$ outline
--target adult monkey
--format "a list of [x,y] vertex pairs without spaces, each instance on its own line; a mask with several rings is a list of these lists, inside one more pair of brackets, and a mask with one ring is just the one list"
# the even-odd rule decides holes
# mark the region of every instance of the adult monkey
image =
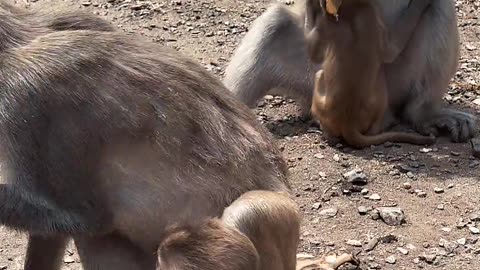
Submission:
[[[385,65],[388,90],[389,105],[385,118],[404,122],[409,124],[420,133],[426,135],[438,135],[440,130],[447,129],[453,142],[464,142],[475,134],[475,119],[473,115],[463,112],[442,107],[442,98],[457,68],[459,59],[459,36],[454,2],[450,0],[437,0],[432,2],[431,7],[425,12],[421,21],[405,48],[391,64]],[[298,101],[304,115],[308,115],[312,97],[314,74],[321,67],[310,62],[306,50],[304,29],[309,30],[312,26],[310,17],[305,15],[304,0],[295,7],[289,9],[280,4],[273,5],[253,23],[250,30],[242,40],[226,70],[224,83],[242,101],[250,107],[254,107],[260,98],[268,93],[290,96]],[[396,28],[401,31],[401,16],[411,0],[373,0],[382,9],[385,22],[390,30]]]
[[[289,194],[286,165],[272,138],[246,107],[235,99],[222,83],[200,65],[176,52],[113,29],[104,20],[80,13],[62,11],[47,13],[18,9],[0,0],[0,157],[2,164],[2,177],[7,183],[0,183],[0,224],[29,233],[25,269],[46,270],[58,269],[68,238],[74,238],[84,270],[103,269],[154,269],[157,260],[155,253],[168,225],[175,224],[195,226],[199,220],[222,215],[225,208],[242,195],[254,189],[275,194]],[[298,224],[297,216],[293,215],[291,220],[292,224]],[[254,206],[242,205],[255,213]],[[299,237],[294,228],[291,237]],[[288,211],[297,212],[293,205]],[[290,258],[295,256],[294,252],[288,252]]]

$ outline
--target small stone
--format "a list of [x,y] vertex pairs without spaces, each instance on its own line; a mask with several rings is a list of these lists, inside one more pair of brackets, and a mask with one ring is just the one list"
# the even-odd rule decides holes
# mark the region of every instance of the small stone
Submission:
[[438,210],[444,210],[445,208],[444,204],[439,204],[437,207]]
[[461,245],[465,245],[466,243],[466,238],[460,238],[462,239],[458,239],[456,242]]
[[351,246],[357,247],[361,247],[362,245],[362,243],[360,241],[356,240],[348,240],[346,243]]
[[414,174],[412,172],[408,172],[406,173],[407,177],[412,178],[410,179],[414,178]]
[[71,256],[65,256],[63,260],[65,262],[63,263],[70,264],[75,262],[75,261],[73,257]]
[[331,218],[331,217],[335,217],[337,215],[338,211],[338,209],[336,208],[328,208],[330,209],[326,209],[319,212],[320,216]]
[[480,212],[474,212],[476,213],[472,213],[469,217],[472,222],[479,222],[480,220]]
[[363,206],[360,206],[357,208],[360,215],[364,215],[368,213],[369,209],[367,207]]
[[274,96],[271,95],[267,95],[263,98],[267,101],[271,101],[274,100]]
[[367,184],[367,177],[364,173],[359,170],[353,170],[343,174],[343,176],[346,180],[354,185],[363,186]]
[[436,187],[435,186],[434,191],[435,193],[439,194],[444,193],[444,189]]
[[372,219],[372,220],[376,220],[380,219],[380,214],[378,210],[377,209],[373,209],[375,210],[370,211],[370,215]]
[[312,204],[312,209],[317,210],[321,208],[321,203],[317,203],[319,202]]
[[314,157],[318,159],[323,159],[326,157],[322,154],[318,153],[319,154],[315,154]]
[[418,197],[424,198],[427,197],[427,193],[421,190],[415,190],[415,194],[416,193]]
[[370,239],[366,246],[365,247],[365,251],[371,251],[376,247],[380,240],[378,237],[373,237],[375,238]]
[[340,158],[338,154],[335,154],[333,158],[333,159],[335,162],[339,162],[340,160]]
[[390,256],[386,258],[385,261],[390,264],[395,264],[396,262],[396,258],[394,256]]
[[451,228],[445,227],[441,229],[443,232],[447,232],[447,233],[451,232]]
[[368,194],[369,192],[369,190],[365,188],[366,189],[362,189],[360,193],[362,194],[360,195],[364,195],[364,196]]
[[404,189],[409,190],[413,187],[412,186],[411,183],[407,182],[404,182],[406,183],[402,183],[404,184],[402,185]]
[[455,186],[453,183],[451,185],[450,183],[447,187],[450,189],[454,188]]
[[403,255],[407,255],[409,254],[409,250],[404,248],[398,247],[397,250]]
[[428,263],[429,264],[435,263],[434,262],[437,256],[436,254],[424,254],[426,255],[421,255],[420,258],[421,259]]
[[469,227],[470,232],[473,234],[480,234],[480,230],[478,228],[471,226],[473,227]]
[[393,226],[398,226],[402,224],[405,220],[405,216],[403,211],[401,208],[395,207],[380,207],[376,209],[379,211],[380,216],[384,222],[388,225]]
[[407,243],[406,248],[413,251],[417,249],[416,248],[413,244],[408,244]]
[[373,194],[368,198],[371,200],[380,201],[381,199],[380,195],[378,194]]

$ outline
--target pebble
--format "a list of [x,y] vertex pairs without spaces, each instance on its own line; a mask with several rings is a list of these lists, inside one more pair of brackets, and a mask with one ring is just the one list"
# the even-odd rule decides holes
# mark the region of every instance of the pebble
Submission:
[[401,208],[395,207],[380,207],[376,209],[379,211],[380,216],[384,222],[388,225],[393,226],[398,226],[402,224],[405,220],[405,216],[403,211]]
[[380,240],[378,237],[373,237],[375,238],[370,239],[366,246],[365,247],[365,251],[372,251],[376,247]]
[[360,241],[356,240],[348,240],[346,243],[351,246],[357,247],[361,247],[362,245],[362,243]]
[[404,182],[406,183],[402,183],[404,184],[402,185],[404,189],[409,190],[413,187],[412,186],[410,182]]
[[434,191],[435,193],[439,194],[444,193],[444,189],[436,187],[435,186]]
[[321,208],[321,203],[316,203],[312,204],[312,209],[317,210]]
[[479,222],[480,220],[480,212],[474,212],[476,213],[472,213],[469,217],[472,222]]
[[337,215],[338,211],[338,209],[336,208],[330,208],[320,211],[320,216],[327,217],[335,217]]
[[445,208],[444,204],[439,204],[437,207],[438,210],[444,210]]
[[64,263],[69,264],[74,263],[75,261],[73,257],[69,256],[65,256],[63,260]]
[[425,255],[421,255],[420,258],[421,259],[428,263],[429,264],[435,263],[434,262],[437,256],[436,254],[423,254]]
[[395,264],[396,262],[396,258],[394,256],[390,256],[386,258],[385,261],[390,264]]
[[314,157],[318,159],[323,159],[326,157],[322,154],[318,153],[319,154],[315,154]]
[[364,215],[368,213],[369,210],[370,209],[364,206],[359,206],[357,209],[360,215]]
[[380,201],[381,199],[380,195],[378,194],[373,194],[368,198],[371,200]]
[[424,198],[427,197],[427,193],[421,190],[415,190],[415,194],[416,193],[418,197]]
[[466,243],[466,238],[460,238],[462,239],[458,239],[456,242],[461,245],[465,245]]
[[364,196],[368,194],[369,192],[369,190],[365,188],[366,189],[362,189],[360,193],[362,194],[360,195],[364,195]]
[[376,209],[375,209],[371,211],[370,214],[370,215],[373,220],[377,220],[380,219],[380,214],[378,210]]
[[353,170],[343,174],[343,176],[346,180],[354,185],[363,186],[367,184],[367,176],[360,170]]
[[469,227],[470,232],[473,234],[480,234],[480,230],[478,228],[471,226],[473,227]]
[[407,255],[409,254],[409,250],[404,248],[398,247],[397,250],[403,255]]

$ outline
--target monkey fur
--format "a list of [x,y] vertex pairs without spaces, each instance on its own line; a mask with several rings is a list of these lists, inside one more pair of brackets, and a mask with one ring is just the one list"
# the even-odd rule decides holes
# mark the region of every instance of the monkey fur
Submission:
[[158,249],[159,263],[158,270],[214,270],[221,269],[244,270],[267,270],[271,269],[284,270],[294,270],[296,266],[296,247],[299,241],[300,217],[296,204],[288,195],[277,192],[265,191],[252,191],[244,194],[230,205],[224,212],[221,219],[208,219],[195,227],[176,227],[170,231]]
[[[442,100],[450,82],[457,70],[459,59],[459,36],[456,15],[455,3],[450,0],[435,0],[423,15],[420,22],[403,50],[393,62],[385,65],[385,73],[388,95],[388,106],[383,117],[392,119],[394,123],[398,122],[409,125],[421,134],[438,136],[446,130],[453,142],[464,142],[475,135],[476,121],[475,117],[468,113],[443,107]],[[274,4],[255,20],[235,51],[225,72],[224,83],[239,99],[251,108],[255,106],[260,98],[267,94],[288,96],[296,100],[305,116],[309,116],[313,94],[315,74],[322,66],[310,60],[308,56],[304,32],[312,27],[312,22],[306,18],[305,1],[295,1],[299,3],[292,9],[279,4]],[[393,29],[402,29],[401,17],[408,11],[409,0],[372,0],[379,8],[388,30],[394,33]]]
[[188,225],[205,218],[221,216],[225,208],[243,194],[252,190],[290,192],[286,164],[268,131],[256,119],[252,112],[232,95],[221,82],[196,62],[171,49],[154,44],[140,37],[117,31],[105,21],[92,15],[53,9],[46,13],[33,9],[26,11],[0,2],[0,143],[3,182],[0,186],[0,224],[30,234],[24,269],[47,270],[58,269],[68,240],[74,239],[84,270],[103,269],[154,269],[157,262],[156,252],[167,228],[174,224]]
[[405,31],[388,33],[376,9],[369,0],[343,0],[336,18],[326,12],[325,1],[309,0],[307,4],[307,14],[311,15],[315,25],[306,38],[307,50],[314,62],[321,58],[323,65],[321,70],[317,72],[313,102],[311,111],[314,118],[319,120],[323,128],[331,135],[335,137],[342,137],[353,147],[360,148],[389,141],[394,142],[404,142],[423,145],[434,143],[435,138],[404,132],[383,132],[385,124],[384,113],[387,106],[387,92],[385,83],[384,64],[393,61],[404,48],[396,46],[398,43],[405,44],[410,37],[419,21],[423,12],[428,8],[431,0],[415,0],[405,14],[409,15],[401,20]]

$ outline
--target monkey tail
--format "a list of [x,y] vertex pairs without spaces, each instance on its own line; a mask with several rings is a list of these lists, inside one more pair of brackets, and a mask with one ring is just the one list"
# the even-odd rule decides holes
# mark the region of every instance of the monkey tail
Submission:
[[356,129],[352,129],[346,130],[343,135],[346,142],[352,146],[358,148],[363,148],[372,145],[377,145],[382,144],[386,142],[399,143],[408,143],[418,145],[429,145],[433,144],[437,139],[433,136],[424,136],[419,134],[404,132],[386,132],[374,135],[365,135],[361,133]]

